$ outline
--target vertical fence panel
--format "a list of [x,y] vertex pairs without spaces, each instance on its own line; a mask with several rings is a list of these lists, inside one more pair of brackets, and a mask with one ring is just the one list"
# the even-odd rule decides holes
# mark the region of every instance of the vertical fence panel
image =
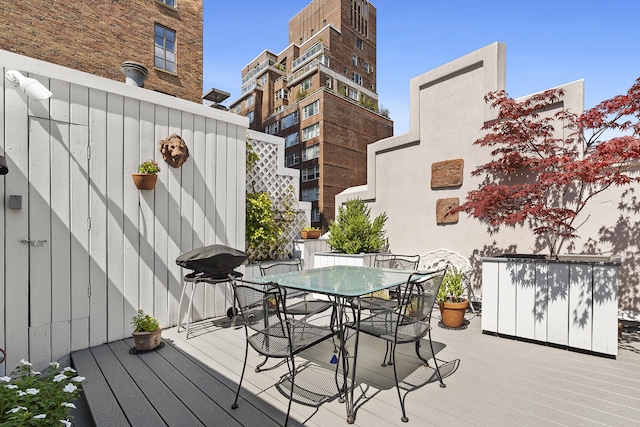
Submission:
[[71,313],[71,258],[70,210],[71,204],[70,181],[70,127],[68,123],[51,122],[51,197],[50,208],[51,216],[50,220],[51,226],[51,266],[52,288],[52,325],[51,334],[52,358],[56,360],[70,353],[71,347],[70,327]]
[[[167,249],[169,240],[169,217],[168,213],[169,197],[167,184],[169,173],[168,168],[156,150],[156,158],[161,166],[158,182],[155,189],[155,201],[154,205],[155,221],[155,233],[154,290],[154,304],[152,309],[143,307],[145,311],[152,312],[162,325],[167,325],[169,320],[167,298],[169,286],[168,253]],[[168,136],[169,122],[169,109],[162,106],[155,106],[154,135],[153,141],[145,141],[145,145],[153,143],[154,148],[158,146],[158,142]]]
[[106,165],[107,173],[107,261],[108,287],[107,292],[108,304],[107,308],[108,316],[108,340],[112,341],[121,337],[123,329],[124,272],[123,253],[124,229],[123,225],[124,219],[123,170],[123,127],[124,99],[121,95],[109,94],[107,98],[107,138],[105,142],[107,146],[107,161]]
[[[138,191],[139,209],[138,230],[140,246],[139,261],[140,276],[138,302],[137,308],[141,308],[151,313],[154,306],[154,284],[155,270],[154,266],[156,261],[155,252],[156,243],[155,234],[156,229],[155,216],[155,208],[156,191]],[[154,105],[144,102],[140,102],[140,137],[139,152],[136,158],[138,164],[149,159],[156,159],[154,127],[155,111]]]
[[140,149],[140,101],[126,97],[124,104],[123,171],[122,177],[124,186],[124,244],[123,257],[124,269],[123,328],[122,335],[126,335],[132,331],[131,320],[137,310],[140,281],[138,256],[140,252],[139,225],[139,196],[142,191],[137,189],[130,178],[132,173],[137,172],[138,160]]
[[107,249],[105,244],[107,237],[107,146],[107,93],[98,90],[90,89],[90,141],[91,155],[89,164],[90,190],[89,198],[90,208],[90,324],[90,346],[98,345],[107,342]]
[[9,172],[4,179],[6,194],[22,197],[22,209],[5,209],[5,245],[6,249],[4,266],[5,272],[4,281],[5,285],[4,326],[4,343],[7,356],[5,363],[9,371],[28,353],[29,297],[28,278],[29,262],[29,246],[20,242],[24,238],[28,238],[28,214],[29,198],[28,169],[29,165],[28,152],[28,112],[25,94],[11,85],[6,87],[4,100],[5,140],[5,156],[8,164]]
[[[89,186],[88,153],[88,127],[84,125],[70,125],[70,186],[71,202],[70,221],[71,243],[70,251],[71,277],[71,351],[89,347],[89,267],[90,263],[89,254]],[[88,112],[88,103],[84,107]],[[80,110],[72,107],[72,111]]]

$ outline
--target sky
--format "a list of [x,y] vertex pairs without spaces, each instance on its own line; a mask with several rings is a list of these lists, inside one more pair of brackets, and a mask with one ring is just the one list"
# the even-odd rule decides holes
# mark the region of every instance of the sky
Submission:
[[[395,136],[409,131],[409,85],[411,79],[496,41],[506,44],[506,92],[515,98],[581,79],[585,80],[585,108],[590,108],[604,100],[626,92],[640,75],[640,0],[589,1],[585,0],[370,0],[377,11],[377,89],[380,105],[389,109]],[[270,2],[249,0],[239,1],[204,0],[204,93],[213,88],[224,90],[232,94],[225,104],[240,97],[241,70],[264,50],[279,54],[288,46],[288,21],[309,4],[312,0],[293,0]]]

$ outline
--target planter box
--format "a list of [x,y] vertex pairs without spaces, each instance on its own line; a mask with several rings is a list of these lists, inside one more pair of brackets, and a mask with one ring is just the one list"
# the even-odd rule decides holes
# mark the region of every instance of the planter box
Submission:
[[482,331],[549,343],[609,355],[617,356],[618,274],[620,261],[609,261],[609,257],[575,256],[565,256],[560,260],[548,260],[541,256],[508,255],[500,257],[482,258]]
[[135,348],[139,351],[149,351],[154,349],[161,344],[161,339],[162,327],[153,332],[133,332],[132,335],[134,340],[134,344]]
[[319,230],[301,230],[301,235],[302,239],[318,239],[321,235],[321,230],[317,229]]
[[369,266],[373,266],[376,253],[347,254],[335,252],[321,252],[314,254],[314,268],[338,265]]

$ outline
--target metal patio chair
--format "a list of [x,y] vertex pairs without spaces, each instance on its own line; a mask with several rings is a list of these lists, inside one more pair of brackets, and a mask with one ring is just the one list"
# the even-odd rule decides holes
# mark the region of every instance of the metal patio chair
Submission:
[[372,315],[360,321],[359,325],[351,325],[352,328],[359,328],[359,331],[385,340],[391,348],[395,381],[402,412],[402,421],[407,422],[405,407],[405,401],[408,391],[402,396],[398,378],[395,354],[398,344],[414,343],[417,357],[428,365],[428,360],[420,352],[421,339],[428,337],[431,352],[440,386],[445,388],[435,355],[431,338],[431,315],[437,294],[447,269],[446,267],[439,270],[423,272],[417,272],[411,275],[406,284],[399,289],[400,303],[397,308],[375,310]]
[[330,327],[313,325],[307,321],[308,317],[300,319],[295,319],[290,316],[284,303],[287,299],[286,290],[278,286],[276,282],[262,283],[253,282],[236,278],[232,283],[239,313],[243,321],[246,334],[246,341],[244,363],[235,399],[232,408],[237,409],[239,396],[246,369],[249,345],[259,354],[269,358],[280,358],[287,364],[291,386],[287,413],[284,425],[288,423],[294,391],[296,370],[295,355],[333,336],[334,332]]

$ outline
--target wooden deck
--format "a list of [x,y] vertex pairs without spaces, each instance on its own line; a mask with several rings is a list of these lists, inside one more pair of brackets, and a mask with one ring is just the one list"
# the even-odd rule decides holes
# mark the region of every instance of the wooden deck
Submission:
[[[447,330],[434,325],[433,337],[438,359],[444,364],[446,388],[440,388],[433,378],[433,369],[419,364],[413,354],[413,346],[404,346],[398,359],[399,375],[415,388],[406,399],[409,424],[418,426],[443,425],[593,425],[628,426],[640,423],[640,335],[637,331],[624,333],[617,360],[484,334],[480,330],[480,319],[468,313],[469,325],[465,330]],[[130,339],[72,353],[72,359],[80,374],[86,377],[85,395],[97,426],[198,426],[263,426],[280,425],[284,420],[287,400],[279,390],[287,384],[275,385],[286,372],[285,365],[270,371],[255,373],[253,368],[262,360],[251,352],[238,410],[231,407],[244,356],[244,329],[231,327],[230,322],[202,322],[196,325],[189,340],[175,328],[163,331],[164,347],[157,351],[138,355],[129,355]],[[297,358],[298,365],[306,364],[295,380],[301,388],[296,390],[290,425],[322,426],[347,425],[344,405],[337,400],[331,359],[333,348],[330,340]],[[403,426],[393,378],[393,367],[380,367],[385,344],[370,337],[361,336],[356,397],[356,426]]]

